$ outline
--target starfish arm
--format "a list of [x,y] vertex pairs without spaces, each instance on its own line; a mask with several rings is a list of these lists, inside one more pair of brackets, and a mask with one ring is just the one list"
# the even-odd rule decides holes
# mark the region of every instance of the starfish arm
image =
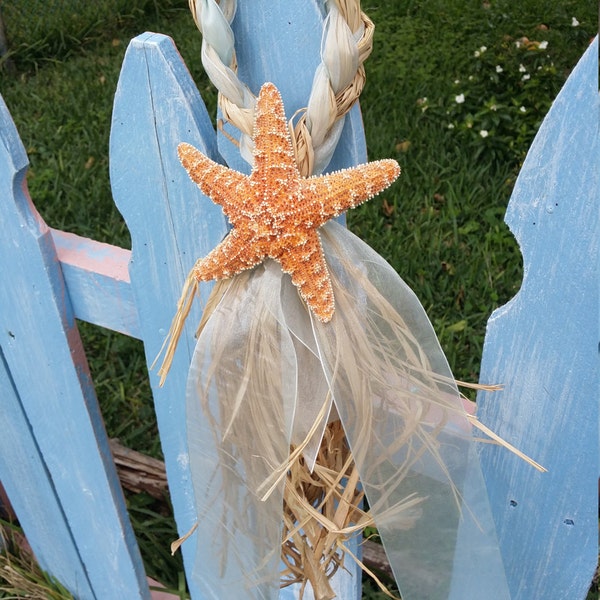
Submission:
[[291,275],[292,282],[299,290],[300,295],[318,319],[324,322],[330,321],[333,315],[335,306],[332,284],[318,233],[312,230],[307,236],[305,242],[290,249],[278,259],[283,271]]
[[301,185],[303,199],[302,212],[313,215],[312,221],[316,226],[320,226],[330,219],[339,215],[349,209],[360,205],[391,185],[400,174],[400,167],[395,160],[388,159],[371,162],[318,177],[314,177],[302,180]]
[[234,227],[230,233],[208,256],[198,261],[193,270],[194,277],[201,281],[228,278],[255,266],[268,257],[279,261],[284,271],[290,275],[301,296],[318,319],[326,323],[332,318],[335,306],[332,284],[317,229],[328,220],[366,201],[390,185],[401,172],[395,160],[382,160],[318,177],[302,178],[296,165],[291,138],[280,93],[272,83],[265,83],[261,89],[256,105],[254,131],[254,167],[249,177],[214,162],[188,144],[180,144],[178,151],[180,159],[192,179],[215,203],[220,204]]
[[245,175],[213,161],[204,155],[192,145],[185,143],[180,143],[178,147],[178,155],[181,162],[190,177],[198,186],[204,194],[217,204],[223,206],[225,214],[230,217],[233,202],[237,204],[237,199],[246,185],[247,179]]
[[192,270],[197,281],[205,281],[227,279],[260,263],[265,258],[259,251],[256,246],[251,244],[252,236],[250,232],[241,233],[234,227],[221,243],[214,248],[205,258],[198,261]]
[[291,138],[281,96],[274,84],[268,82],[262,85],[257,101],[255,116],[253,137],[254,143],[254,166],[251,178],[259,182],[269,180],[272,184],[278,180],[283,183],[300,176],[295,160]]

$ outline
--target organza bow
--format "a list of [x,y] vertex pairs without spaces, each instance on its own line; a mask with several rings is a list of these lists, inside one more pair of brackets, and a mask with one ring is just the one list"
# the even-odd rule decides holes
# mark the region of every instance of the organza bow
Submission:
[[258,98],[254,138],[255,166],[249,177],[214,163],[187,145],[179,148],[183,164],[202,190],[222,206],[235,227],[225,240],[190,272],[173,325],[163,376],[200,280],[219,278],[205,309],[188,378],[187,407],[189,457],[198,516],[196,579],[199,587],[209,598],[276,599],[281,585],[310,582],[316,599],[334,598],[329,580],[348,556],[347,539],[367,525],[376,525],[404,600],[449,598],[477,564],[485,564],[484,576],[498,591],[497,599],[509,597],[473,433],[473,424],[484,429],[466,410],[428,317],[413,292],[378,254],[337,222],[318,222],[362,201],[389,184],[397,174],[391,160],[316,178],[300,179],[294,166],[291,142],[280,96],[272,84],[264,85]]

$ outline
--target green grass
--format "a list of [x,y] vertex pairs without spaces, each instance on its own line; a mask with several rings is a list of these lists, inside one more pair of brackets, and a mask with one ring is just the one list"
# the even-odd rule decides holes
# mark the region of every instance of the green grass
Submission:
[[[361,100],[370,157],[396,157],[404,171],[393,188],[348,215],[349,226],[387,259],[418,295],[427,310],[458,379],[477,380],[486,320],[492,310],[512,298],[520,286],[522,265],[517,244],[502,220],[517,171],[540,123],[569,72],[584,49],[596,23],[592,6],[587,6],[587,28],[571,26],[574,15],[583,23],[584,3],[492,2],[489,9],[482,3],[433,1],[423,2],[383,3],[368,12],[376,24],[375,54],[367,64],[367,84]],[[517,49],[514,42],[523,37],[549,43],[545,52]],[[521,63],[532,77],[522,82]],[[484,45],[488,49],[478,58],[473,55]],[[457,105],[455,98],[464,93],[465,102]],[[490,133],[485,139],[478,133],[484,129]],[[495,103],[497,110],[485,109]],[[498,75],[496,64],[504,69]],[[384,200],[394,211],[386,210]]]
[[[362,5],[376,24],[375,49],[367,64],[367,82],[361,101],[370,158],[395,157],[404,171],[395,186],[348,215],[349,227],[387,259],[418,295],[429,314],[457,378],[477,381],[486,321],[493,310],[508,301],[519,289],[523,269],[518,245],[502,220],[518,169],[545,113],[596,30],[597,10],[590,1],[549,1],[398,0]],[[1,4],[11,48],[11,69],[0,70],[0,90],[14,118],[32,163],[27,182],[36,205],[49,225],[129,248],[129,234],[111,198],[108,174],[108,141],[112,101],[124,52],[130,38],[148,29],[173,36],[211,111],[215,107],[215,94],[200,65],[200,39],[183,0],[83,3],[73,0],[71,11],[46,10],[27,14],[15,0]],[[108,432],[135,449],[161,457],[141,343],[84,323],[81,329]],[[143,495],[128,495],[127,502],[149,574],[175,589],[180,588],[181,561],[169,555],[168,544],[176,535],[168,509]],[[381,594],[365,584],[365,598],[382,598]],[[544,44],[515,44],[521,37]]]

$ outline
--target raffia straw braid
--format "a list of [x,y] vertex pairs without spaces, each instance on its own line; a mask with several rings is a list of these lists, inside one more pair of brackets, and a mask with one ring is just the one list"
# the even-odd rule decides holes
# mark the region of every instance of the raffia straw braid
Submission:
[[[364,86],[365,78],[363,63],[371,52],[374,26],[368,17],[360,11],[360,0],[328,0],[329,10],[324,29],[321,51],[321,62],[316,71],[308,104],[293,128],[293,142],[296,159],[301,175],[305,177],[322,172],[330,161],[343,127],[343,118],[357,100]],[[236,0],[189,0],[190,8],[196,24],[203,35],[202,50],[202,61],[207,74],[219,92],[219,106],[225,119],[240,130],[240,153],[248,163],[252,164],[252,134],[255,98],[248,88],[237,76],[237,63],[234,47],[234,37],[230,24],[235,14]]]
[[364,62],[372,50],[374,26],[368,17],[360,11],[360,3],[355,0],[339,0],[329,3],[329,12],[325,22],[321,51],[322,62],[316,69],[311,92],[306,109],[295,125],[293,139],[298,163],[303,176],[322,173],[329,162],[341,135],[345,115],[355,103],[363,89],[365,80]]
[[252,143],[251,139],[256,98],[249,89],[237,76],[237,63],[234,46],[234,35],[230,25],[236,13],[236,0],[189,0],[189,7],[195,22],[203,37],[201,49],[201,59],[207,75],[219,92],[219,104],[225,120],[234,124],[241,131],[240,150],[242,156],[247,162],[252,163]]

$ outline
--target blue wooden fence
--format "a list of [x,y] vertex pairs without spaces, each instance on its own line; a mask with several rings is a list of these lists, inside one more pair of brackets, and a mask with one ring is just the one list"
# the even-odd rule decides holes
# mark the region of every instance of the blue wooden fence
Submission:
[[[29,199],[25,182],[28,159],[6,106],[0,101],[0,344],[0,478],[41,566],[82,599],[151,598],[123,499],[75,320],[81,319],[143,340],[149,364],[160,350],[185,275],[197,257],[205,255],[227,232],[223,213],[197,190],[178,165],[176,144],[184,138],[213,158],[219,153],[238,167],[237,150],[226,137],[216,137],[206,110],[184,64],[168,37],[148,33],[133,39],[127,52],[115,98],[111,138],[111,178],[114,198],[131,231],[132,252],[48,228]],[[548,466],[550,474],[538,475],[511,456],[484,445],[481,452],[512,598],[584,598],[597,559],[598,397],[598,322],[597,265],[599,165],[598,136],[597,41],[571,76],[544,123],[523,168],[509,208],[508,221],[524,250],[525,278],[519,296],[491,317],[483,360],[483,378],[506,384],[502,395],[480,396],[482,420]],[[241,77],[255,92],[266,79],[277,83],[290,115],[304,104],[319,57],[321,14],[311,2],[283,3],[278,8],[263,1],[239,4],[235,31]],[[180,533],[186,533],[196,520],[188,467],[185,434],[184,385],[193,348],[193,329],[200,316],[196,306],[164,388],[152,377],[152,389],[175,515]],[[331,167],[363,162],[366,154],[359,111],[353,108]],[[343,573],[336,584],[340,599],[359,597],[360,576]],[[195,543],[183,544],[185,566],[194,565]],[[252,60],[259,44],[272,52],[267,63]],[[280,597],[295,597],[295,590],[286,590]],[[190,581],[192,598],[200,597]]]
[[600,107],[598,89],[598,39],[594,40],[552,106],[533,143],[518,177],[505,219],[521,246],[525,273],[520,291],[509,303],[495,312],[488,323],[481,370],[481,380],[504,383],[502,392],[478,395],[479,417],[525,452],[531,452],[549,470],[546,474],[535,473],[509,455],[491,447],[482,452],[482,461],[512,598],[523,600],[534,598],[584,598],[598,555],[598,448],[599,405],[598,254],[600,203]]

